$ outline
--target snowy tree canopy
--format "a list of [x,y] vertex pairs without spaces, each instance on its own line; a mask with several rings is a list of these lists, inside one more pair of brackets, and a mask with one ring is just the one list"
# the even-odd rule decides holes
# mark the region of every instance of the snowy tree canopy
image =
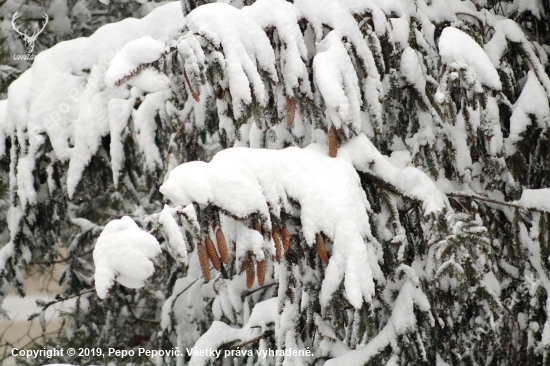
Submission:
[[[91,36],[60,43],[38,55],[32,67],[9,86],[8,99],[0,102],[0,175],[8,177],[9,207],[2,209],[8,225],[0,235],[0,278],[23,295],[22,270],[34,266],[48,266],[61,256],[66,266],[59,279],[64,291],[56,301],[77,297],[70,323],[54,344],[71,345],[124,348],[142,346],[165,351],[177,346],[185,355],[158,357],[156,363],[206,365],[216,357],[186,354],[184,349],[254,350],[233,360],[239,364],[313,365],[416,364],[544,364],[550,351],[550,52],[548,4],[534,1],[383,0],[268,0],[200,3],[185,0],[162,5],[141,20],[129,19],[102,27]],[[310,354],[285,354],[285,350],[307,350]],[[83,363],[83,359],[63,358],[59,362]],[[265,357],[256,352],[282,351]]]

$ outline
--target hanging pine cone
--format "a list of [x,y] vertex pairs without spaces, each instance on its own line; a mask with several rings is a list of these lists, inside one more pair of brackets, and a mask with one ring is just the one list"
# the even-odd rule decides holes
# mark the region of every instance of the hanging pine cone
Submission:
[[257,231],[261,234],[262,234],[262,229],[260,221],[258,219],[254,219],[253,224],[253,229]]
[[323,263],[328,264],[329,259],[327,251],[325,242],[323,237],[319,232],[316,236],[316,248],[319,256]]
[[291,242],[291,237],[288,228],[285,226],[284,225],[281,231],[282,235],[283,247],[284,251],[284,255],[286,255],[288,252],[290,248]]
[[206,236],[205,243],[208,256],[213,265],[215,269],[219,271],[221,269],[221,265],[219,257],[214,245],[213,241],[211,240],[209,236]]
[[245,270],[246,274],[246,283],[247,289],[249,289],[253,286],[255,279],[255,271],[253,262],[250,256],[250,254],[247,259],[244,261],[243,266]]
[[280,238],[279,232],[274,229],[272,231],[272,237],[275,244],[275,258],[277,262],[280,262],[282,249],[282,246]]
[[218,247],[219,252],[223,263],[228,265],[229,261],[229,256],[227,244],[223,232],[219,227],[216,232],[216,239]]
[[185,70],[184,71],[184,77],[187,83],[190,90],[192,96],[195,101],[198,102],[200,101],[200,96],[194,90],[191,84],[187,74]]
[[266,261],[264,260],[257,262],[256,270],[257,274],[258,284],[261,286],[263,286],[265,282],[266,268]]
[[294,122],[295,116],[296,105],[295,98],[290,97],[286,95],[286,118],[287,124],[288,126],[292,126]]
[[328,138],[329,152],[329,156],[332,157],[336,157],[337,155],[338,145],[338,141],[336,132],[336,128],[332,124],[329,129]]
[[201,268],[205,282],[209,282],[210,280],[210,272],[209,265],[208,254],[206,249],[202,243],[198,243],[197,246],[197,252]]

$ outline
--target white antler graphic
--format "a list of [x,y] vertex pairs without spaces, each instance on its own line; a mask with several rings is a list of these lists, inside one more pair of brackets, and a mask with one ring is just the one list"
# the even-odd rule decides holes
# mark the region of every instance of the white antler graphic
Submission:
[[41,29],[36,29],[31,36],[27,35],[26,30],[23,32],[19,31],[19,27],[15,25],[15,20],[20,17],[17,10],[12,18],[12,26],[15,31],[20,34],[25,44],[26,49],[28,54],[32,53],[34,48],[34,44],[38,36],[45,28],[48,22],[49,17],[46,13],[44,16],[45,21]]

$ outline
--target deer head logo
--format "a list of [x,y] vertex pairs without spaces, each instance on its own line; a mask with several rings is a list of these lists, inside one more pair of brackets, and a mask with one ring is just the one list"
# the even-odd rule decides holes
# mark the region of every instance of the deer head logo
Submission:
[[15,25],[15,20],[21,16],[16,11],[12,18],[12,26],[15,31],[20,34],[25,44],[26,49],[28,54],[32,53],[34,48],[34,44],[38,36],[45,28],[48,22],[49,17],[46,13],[44,16],[45,21],[41,29],[35,29],[31,36],[27,35],[26,30],[23,32],[19,31],[19,27]]

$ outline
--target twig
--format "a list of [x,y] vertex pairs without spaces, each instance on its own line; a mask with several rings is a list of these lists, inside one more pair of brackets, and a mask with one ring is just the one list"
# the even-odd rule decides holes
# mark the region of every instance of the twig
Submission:
[[249,344],[254,343],[266,337],[270,336],[274,334],[274,332],[270,330],[267,331],[261,335],[254,338],[245,342],[235,345],[229,348],[230,350],[237,349],[241,348]]
[[522,210],[530,211],[547,212],[547,211],[540,209],[532,207],[525,207],[521,205],[510,202],[501,201],[482,196],[475,194],[470,194],[459,192],[451,192],[446,194],[448,197],[459,198],[468,198],[495,204],[500,205],[516,208]]

